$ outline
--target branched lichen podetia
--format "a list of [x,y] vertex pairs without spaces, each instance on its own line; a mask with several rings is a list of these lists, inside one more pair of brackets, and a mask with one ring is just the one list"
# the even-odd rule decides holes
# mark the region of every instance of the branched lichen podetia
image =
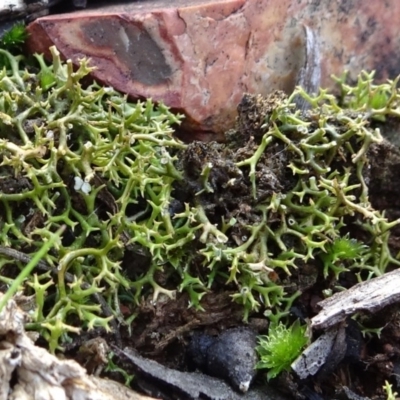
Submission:
[[[40,330],[53,350],[63,343],[68,333],[80,331],[77,326],[109,328],[110,319],[93,300],[94,293],[101,295],[121,323],[120,298],[138,305],[144,296],[156,302],[161,295],[173,298],[179,290],[188,292],[189,305],[200,308],[203,294],[224,286],[233,292],[232,299],[244,306],[244,320],[253,312],[263,312],[275,321],[288,314],[290,307],[302,291],[302,285],[289,281],[311,265],[319,274],[338,280],[344,271],[353,271],[363,280],[384,273],[389,265],[400,264],[389,248],[390,232],[399,221],[388,221],[384,213],[373,208],[369,199],[369,150],[383,140],[378,129],[371,128],[371,121],[397,115],[397,92],[392,82],[375,90],[371,76],[364,74],[354,88],[339,80],[342,91],[341,103],[325,91],[312,98],[300,89],[295,91],[313,105],[308,115],[301,115],[286,96],[278,92],[264,99],[260,96],[245,96],[240,105],[237,129],[227,134],[227,144],[195,142],[187,146],[173,137],[173,126],[182,120],[161,103],[157,107],[150,101],[132,103],[112,89],[93,84],[86,87],[80,81],[92,71],[85,59],[75,72],[71,62],[62,63],[56,49],[52,48],[53,64],[47,65],[41,56],[37,56],[39,72],[22,69],[19,59],[2,50],[11,67],[0,72],[0,244],[32,255],[62,224],[68,228],[44,261],[58,269],[57,280],[49,272],[32,275],[25,283],[26,293],[37,296],[30,327]],[[9,283],[5,268],[12,260],[0,257],[1,281]],[[66,282],[66,273],[73,274],[77,281]],[[387,106],[382,105],[382,98],[388,99]]]

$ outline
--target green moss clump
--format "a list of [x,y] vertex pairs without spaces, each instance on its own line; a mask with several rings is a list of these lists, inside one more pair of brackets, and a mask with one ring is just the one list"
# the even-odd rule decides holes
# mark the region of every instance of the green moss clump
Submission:
[[324,266],[324,270],[323,272],[324,278],[328,278],[330,272],[334,272],[335,279],[339,279],[340,274],[350,269],[355,266],[360,265],[363,261],[368,252],[368,247],[362,244],[355,239],[349,239],[348,235],[342,237],[338,237],[326,245],[326,253],[321,253],[320,258],[322,259]]
[[299,355],[308,342],[308,338],[306,333],[307,325],[301,326],[298,320],[288,328],[281,322],[270,325],[268,336],[259,336],[259,343],[256,349],[260,359],[257,365],[257,369],[268,369],[267,376],[268,380],[275,377],[283,371],[288,371],[292,363]]
[[[13,54],[17,54],[21,53],[22,46],[25,42],[28,37],[28,33],[25,25],[22,21],[14,24],[11,28],[2,33],[0,40],[0,48],[9,52]],[[7,56],[3,53],[4,54],[0,54],[0,68],[6,67],[9,68],[10,66],[9,61]]]

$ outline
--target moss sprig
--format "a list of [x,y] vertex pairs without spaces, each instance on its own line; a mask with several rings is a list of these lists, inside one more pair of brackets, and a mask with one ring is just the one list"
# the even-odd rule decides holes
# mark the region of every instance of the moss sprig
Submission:
[[[0,40],[0,49],[19,57],[19,58],[23,58],[19,55],[21,52],[22,46],[28,38],[28,33],[25,25],[22,21],[14,24],[11,28],[7,30],[1,35]],[[5,53],[0,53],[0,69],[9,68],[13,60]]]
[[309,339],[306,333],[307,329],[306,325],[301,326],[297,319],[288,329],[282,322],[270,324],[268,335],[259,337],[259,343],[256,349],[259,355],[260,359],[257,365],[257,368],[262,370],[266,369],[269,371],[266,374],[268,380],[273,378],[283,371],[288,371],[292,363],[300,354],[302,350],[306,345],[308,343]]

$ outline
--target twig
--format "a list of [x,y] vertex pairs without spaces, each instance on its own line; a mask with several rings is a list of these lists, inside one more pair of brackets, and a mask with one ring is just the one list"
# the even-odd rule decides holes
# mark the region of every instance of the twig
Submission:
[[383,275],[358,284],[345,291],[334,294],[333,296],[317,303],[322,309],[311,321],[312,328],[319,329],[327,329],[342,321],[348,316],[360,311],[368,311],[372,313],[376,312],[386,306],[400,301],[400,268]]

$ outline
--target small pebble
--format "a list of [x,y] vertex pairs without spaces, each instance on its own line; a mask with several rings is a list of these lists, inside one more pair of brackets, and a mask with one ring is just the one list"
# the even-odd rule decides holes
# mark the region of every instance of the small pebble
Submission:
[[204,334],[194,334],[188,349],[188,355],[193,366],[203,372],[212,376],[224,379],[235,389],[241,392],[247,392],[252,381],[256,374],[255,368],[257,361],[257,356],[255,348],[257,344],[256,334],[252,329],[241,327],[227,330],[216,337]]

